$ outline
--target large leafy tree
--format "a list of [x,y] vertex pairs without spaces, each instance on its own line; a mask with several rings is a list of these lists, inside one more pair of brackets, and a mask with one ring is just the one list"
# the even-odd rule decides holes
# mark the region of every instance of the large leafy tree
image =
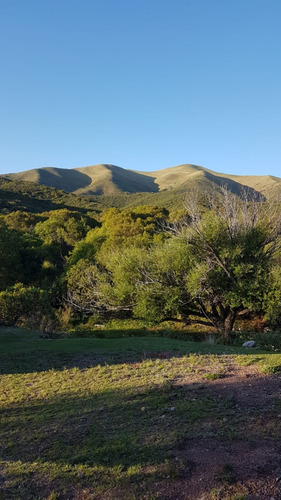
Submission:
[[102,315],[116,310],[113,295],[114,290],[112,286],[112,283],[106,269],[96,265],[87,259],[81,259],[67,271],[65,278],[67,290],[65,298],[65,302],[75,310],[85,315],[97,314]]
[[72,212],[66,209],[63,209],[51,212],[49,218],[43,222],[36,223],[35,231],[44,242],[45,244],[50,245],[55,242],[59,244],[62,249],[65,245],[66,248],[73,247],[77,241],[84,237],[89,229],[84,218],[77,212]]
[[194,308],[192,303],[190,294],[187,289],[186,284],[186,276],[190,269],[191,260],[189,251],[183,239],[174,237],[161,244],[156,245],[150,248],[147,254],[147,257],[139,268],[140,278],[135,281],[135,296],[134,315],[152,322],[181,319],[188,322],[190,313],[194,312]]
[[201,215],[198,206],[193,200],[188,206],[189,210],[190,224],[184,229],[187,240],[187,244],[192,252],[193,264],[187,280],[187,287],[199,309],[225,337],[229,336],[237,316],[249,311],[258,312],[262,310],[264,294],[266,293],[270,266],[270,259],[278,244],[281,227],[280,218],[277,213],[278,205],[268,205],[257,199],[238,199],[225,190],[221,198],[212,203],[212,210]]
[[147,206],[145,205],[133,208],[127,208],[122,210],[115,208],[108,209],[104,214],[102,220],[102,226],[103,234],[107,237],[102,247],[105,251],[127,246],[147,247],[154,242],[162,241],[165,236],[163,231],[163,227],[162,223],[168,215],[168,211],[164,209],[153,206]]
[[74,265],[77,264],[80,259],[85,259],[91,262],[94,262],[96,254],[100,249],[102,245],[106,240],[106,235],[103,228],[98,227],[88,231],[87,236],[76,243],[68,258],[68,268],[70,268]]
[[35,225],[39,222],[39,217],[31,213],[24,211],[17,210],[9,213],[4,218],[5,222],[10,229],[14,229],[18,231],[21,231],[25,233],[31,233],[34,229]]
[[9,229],[3,221],[0,221],[0,263],[1,261],[0,270],[0,290],[3,290],[17,281],[23,279],[24,271],[23,263],[21,256],[21,252],[23,248],[22,242],[17,231]]
[[160,225],[168,214],[166,210],[155,207],[147,206],[142,206],[131,209],[126,209],[122,210],[115,208],[107,209],[102,217],[102,226],[89,230],[85,238],[78,240],[75,245],[68,258],[68,269],[74,265],[81,259],[86,259],[92,262],[96,261],[96,254],[99,253],[102,257],[103,262],[107,261],[108,256],[122,248],[131,247],[146,248],[158,241],[163,241],[167,235],[163,229],[164,225]]
[[4,291],[0,292],[0,324],[8,325],[21,324],[31,327],[39,328],[42,327],[44,318],[52,319],[52,312],[49,299],[49,294],[45,291],[33,286],[26,287],[21,283],[17,283],[12,287],[10,287]]
[[187,319],[192,307],[189,294],[186,285],[186,275],[189,269],[190,256],[184,240],[180,238],[172,238],[160,244],[155,244],[148,248],[142,248],[134,246],[118,249],[106,254],[101,253],[95,258],[95,263],[85,259],[81,259],[66,272],[67,292],[67,302],[77,310],[87,314],[96,313],[103,315],[108,315],[124,313],[133,315],[151,322],[158,322],[167,319],[176,319],[180,316]]
[[51,211],[47,220],[37,223],[35,227],[35,234],[39,237],[43,244],[42,247],[42,255],[44,263],[44,269],[48,274],[52,275],[52,269],[56,274],[65,266],[66,258],[77,242],[84,238],[89,228],[86,223],[86,220],[78,212],[61,209],[62,210]]
[[2,219],[0,222],[0,290],[3,290],[19,281],[28,284],[36,282],[41,265],[40,246],[40,240],[34,235],[13,229],[8,228],[4,221]]

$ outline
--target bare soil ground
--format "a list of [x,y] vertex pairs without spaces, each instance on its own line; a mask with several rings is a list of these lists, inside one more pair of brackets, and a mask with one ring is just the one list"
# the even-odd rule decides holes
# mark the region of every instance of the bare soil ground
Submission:
[[[201,379],[205,369],[203,365],[196,373],[184,374],[173,381],[174,388],[185,392],[185,395],[194,400],[204,398],[225,400],[227,397],[234,405],[228,417],[222,417],[220,424],[214,422],[204,437],[200,434],[192,439],[188,439],[173,451],[176,465],[176,480],[172,470],[171,477],[167,476],[153,483],[146,494],[142,492],[147,488],[145,482],[139,484],[139,498],[146,500],[160,499],[165,500],[281,500],[281,375],[262,375],[256,365],[243,367],[236,364],[233,358],[226,356],[223,374],[215,380]],[[129,487],[111,489],[106,493],[92,496],[91,489],[77,495],[78,499],[112,500],[124,498],[135,498]],[[175,353],[166,352],[162,354],[168,358]],[[144,473],[150,474],[150,467]],[[205,372],[209,373],[210,366]]]
[[264,500],[281,499],[281,443],[280,439],[281,411],[276,413],[276,403],[281,402],[281,376],[262,376],[256,366],[240,367],[229,359],[226,372],[222,377],[214,381],[207,380],[204,384],[200,379],[197,384],[194,376],[185,376],[176,382],[196,397],[199,389],[200,395],[222,398],[228,396],[235,400],[235,411],[229,419],[224,418],[222,424],[229,427],[230,439],[226,442],[217,436],[218,429],[214,426],[210,437],[190,440],[184,448],[178,450],[176,459],[185,465],[183,472],[183,477],[177,481],[154,484],[154,496],[163,500]]

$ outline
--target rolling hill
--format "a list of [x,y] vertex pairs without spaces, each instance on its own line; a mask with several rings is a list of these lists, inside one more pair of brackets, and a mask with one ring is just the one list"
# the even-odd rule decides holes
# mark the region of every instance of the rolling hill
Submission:
[[96,195],[117,196],[123,193],[157,193],[171,191],[178,193],[196,187],[207,187],[211,185],[219,186],[225,185],[233,192],[238,194],[245,186],[267,197],[271,196],[276,193],[281,193],[281,178],[270,176],[231,175],[212,171],[203,167],[189,164],[185,164],[156,171],[148,172],[135,171],[108,164],[101,164],[92,166],[70,169],[49,167],[29,170],[23,172],[8,174],[0,177],[13,181],[22,181],[55,188],[78,195]]

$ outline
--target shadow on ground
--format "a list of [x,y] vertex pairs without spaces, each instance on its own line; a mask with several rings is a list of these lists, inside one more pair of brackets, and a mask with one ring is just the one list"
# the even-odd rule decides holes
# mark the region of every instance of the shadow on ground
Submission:
[[[219,500],[261,500],[281,497],[281,445],[281,380],[279,376],[261,376],[256,365],[239,367],[231,357],[224,356],[188,359],[182,356],[198,348],[198,344],[156,338],[108,339],[39,339],[37,333],[28,333],[26,337],[15,334],[3,336],[1,363],[2,373],[6,375],[1,395],[0,460],[0,498],[49,499],[108,499]],[[218,353],[222,354],[229,349],[224,346],[217,346]],[[100,364],[98,371],[91,369]]]
[[96,332],[100,337],[83,338],[50,336],[37,332],[22,331],[16,328],[1,328],[0,333],[0,374],[20,374],[52,370],[62,370],[76,367],[81,369],[93,367],[99,365],[113,365],[123,363],[134,365],[144,360],[169,359],[194,353],[222,355],[229,354],[229,355],[238,354],[248,355],[264,353],[264,351],[252,350],[219,344],[215,344],[204,342],[194,342],[191,335],[191,341],[174,339],[157,335],[150,336],[142,330],[130,330],[130,337],[125,337],[123,332],[113,330]]
[[[147,384],[143,384],[133,368],[120,375],[114,367],[106,366],[101,368],[100,381],[107,381],[107,389],[101,389],[93,378],[91,370],[81,369],[85,375],[85,386],[80,383],[81,371],[60,372],[60,380],[56,382],[55,373],[34,374],[34,383],[28,379],[23,399],[11,405],[2,406],[0,440],[2,479],[2,489],[8,498],[47,498],[46,493],[55,490],[60,498],[110,499],[133,498],[190,499],[251,499],[280,498],[281,454],[280,440],[281,426],[281,380],[278,376],[264,377],[253,367],[240,368],[231,363],[219,380],[200,379],[196,369],[190,372],[183,367],[177,372],[167,372],[164,366],[152,376],[140,371],[140,376],[148,377]],[[44,387],[50,387],[45,394],[36,377],[44,377]],[[63,394],[56,394],[64,383],[68,384]],[[20,487],[22,497],[14,496]],[[134,377],[134,383],[130,383],[130,377]],[[120,376],[123,383],[118,387]]]

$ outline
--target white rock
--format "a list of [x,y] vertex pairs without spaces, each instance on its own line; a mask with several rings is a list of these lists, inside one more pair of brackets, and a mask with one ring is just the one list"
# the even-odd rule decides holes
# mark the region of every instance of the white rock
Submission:
[[248,341],[246,341],[242,346],[246,348],[253,348],[256,344],[256,342],[252,340]]

